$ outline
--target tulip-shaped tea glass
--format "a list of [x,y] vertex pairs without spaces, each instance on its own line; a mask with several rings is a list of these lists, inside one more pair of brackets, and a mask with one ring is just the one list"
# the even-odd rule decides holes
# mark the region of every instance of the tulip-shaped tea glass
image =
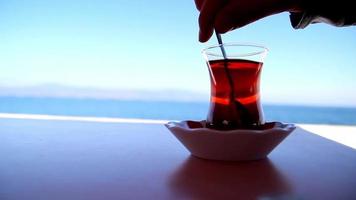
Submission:
[[210,107],[206,123],[206,127],[220,130],[243,129],[254,129],[264,124],[264,118],[260,100],[260,78],[263,62],[268,50],[264,46],[249,44],[223,44],[212,46],[205,49],[202,52],[205,58],[209,69],[211,84],[211,90]]

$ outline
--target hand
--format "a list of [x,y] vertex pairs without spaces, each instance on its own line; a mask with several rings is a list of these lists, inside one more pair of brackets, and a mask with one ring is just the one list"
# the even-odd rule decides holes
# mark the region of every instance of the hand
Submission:
[[215,28],[218,33],[225,33],[232,30],[242,27],[248,24],[270,15],[276,14],[285,11],[296,12],[300,11],[300,0],[195,0],[196,7],[200,11],[199,22],[200,29],[199,36],[199,42],[206,42],[212,35]]

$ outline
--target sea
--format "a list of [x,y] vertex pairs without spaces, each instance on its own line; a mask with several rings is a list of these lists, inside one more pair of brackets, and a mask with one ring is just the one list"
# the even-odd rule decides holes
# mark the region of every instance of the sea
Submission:
[[[161,101],[119,100],[97,99],[63,98],[33,97],[0,97],[0,113],[36,114],[49,115],[76,116],[127,118],[154,119],[165,120],[202,120],[206,118],[209,107],[209,102],[185,102]],[[356,108],[334,107],[303,106],[289,105],[280,105],[264,104],[263,108],[266,121],[276,121],[292,123],[319,124],[342,125],[356,125]]]

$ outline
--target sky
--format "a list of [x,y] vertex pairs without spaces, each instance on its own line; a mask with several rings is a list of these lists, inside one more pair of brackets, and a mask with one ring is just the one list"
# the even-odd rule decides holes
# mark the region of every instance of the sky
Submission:
[[[69,87],[150,91],[185,91],[208,94],[210,90],[209,73],[201,52],[203,48],[218,43],[214,38],[203,44],[198,42],[198,14],[193,0],[181,1],[148,0],[84,1],[20,0],[0,1],[0,87],[31,87],[47,85],[61,85]],[[356,106],[356,26],[339,28],[324,24],[313,24],[302,30],[295,30],[291,27],[288,13],[282,13],[261,20],[242,28],[222,35],[224,42],[249,42],[265,45],[269,50],[263,68],[261,80],[261,89],[262,101],[269,103],[288,104],[346,106]]]

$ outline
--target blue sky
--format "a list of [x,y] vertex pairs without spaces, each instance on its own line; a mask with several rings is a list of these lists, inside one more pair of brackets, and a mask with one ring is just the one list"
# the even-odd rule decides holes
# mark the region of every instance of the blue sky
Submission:
[[[135,1],[126,0],[110,1],[14,1],[0,1],[0,85],[4,87],[16,87],[55,84],[76,87],[111,89],[156,90],[184,90],[207,94],[210,86],[207,67],[200,52],[202,48],[216,43],[215,37],[205,44],[198,43],[198,27],[197,20],[198,14],[193,1],[151,1],[147,0]],[[356,27],[337,28],[326,24],[311,25],[303,30],[294,30],[290,25],[288,13],[283,13],[262,20],[235,31],[223,35],[224,42],[250,42],[263,44],[270,49],[264,65],[261,85],[263,101],[273,103],[350,106],[356,106],[356,78]]]

